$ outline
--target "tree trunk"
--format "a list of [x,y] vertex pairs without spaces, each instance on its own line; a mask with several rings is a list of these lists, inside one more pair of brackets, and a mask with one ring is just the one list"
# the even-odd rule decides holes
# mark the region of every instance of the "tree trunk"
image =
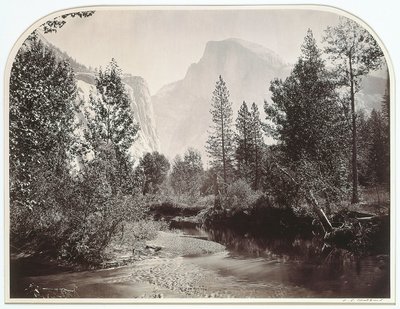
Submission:
[[228,183],[227,182],[226,164],[225,149],[225,141],[224,122],[224,118],[222,104],[221,102],[221,134],[222,148],[223,174],[224,184]]
[[358,189],[358,183],[357,160],[357,139],[356,116],[355,105],[354,82],[354,77],[352,69],[351,54],[349,56],[349,63],[350,85],[350,98],[351,102],[352,122],[352,198],[351,203],[354,204],[359,202]]
[[259,165],[258,158],[259,160],[258,151],[257,138],[255,141],[255,177],[254,186],[254,190],[258,190],[259,177],[259,173],[258,168],[259,170]]

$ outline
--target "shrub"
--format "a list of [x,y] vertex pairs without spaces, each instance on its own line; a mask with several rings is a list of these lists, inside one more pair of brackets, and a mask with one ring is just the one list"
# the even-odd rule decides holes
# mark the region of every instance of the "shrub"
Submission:
[[135,222],[124,222],[118,236],[117,234],[115,238],[119,238],[118,242],[122,245],[126,245],[130,247],[134,248],[136,244],[148,240],[154,239],[157,235],[158,231],[163,230],[168,230],[168,224],[163,221],[157,221],[146,219],[142,219]]
[[195,204],[195,207],[198,208],[206,209],[211,208],[214,206],[215,196],[213,195],[209,195],[198,198],[198,199]]
[[261,195],[259,192],[252,190],[250,185],[246,181],[239,179],[231,184],[227,187],[226,192],[222,198],[221,203],[222,201],[222,206],[225,210],[229,210],[234,211],[243,210],[247,209],[253,205]]

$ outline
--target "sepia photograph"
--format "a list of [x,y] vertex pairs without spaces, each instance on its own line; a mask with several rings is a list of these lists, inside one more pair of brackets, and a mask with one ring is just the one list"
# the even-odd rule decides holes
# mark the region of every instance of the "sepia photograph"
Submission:
[[378,301],[384,303],[393,302],[393,206],[391,202],[390,128],[393,105],[393,69],[387,52],[379,37],[362,21],[343,11],[321,6],[105,6],[69,9],[43,17],[20,37],[9,57],[5,76],[7,160],[6,243],[6,302],[90,301],[161,302],[311,302]]

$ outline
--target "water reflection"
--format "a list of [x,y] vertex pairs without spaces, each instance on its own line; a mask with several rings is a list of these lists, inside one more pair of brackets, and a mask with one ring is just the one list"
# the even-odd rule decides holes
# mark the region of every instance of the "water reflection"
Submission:
[[293,287],[301,287],[306,289],[311,293],[303,293],[302,297],[389,297],[389,259],[385,256],[376,256],[359,258],[342,249],[326,248],[320,238],[303,239],[297,236],[292,237],[270,238],[264,236],[238,233],[229,229],[220,229],[216,228],[207,230],[196,228],[185,228],[184,233],[198,237],[205,238],[225,245],[228,251],[227,256],[220,256],[197,257],[195,262],[201,264],[205,267],[212,267],[225,275],[232,275],[248,282],[267,283],[274,282]]

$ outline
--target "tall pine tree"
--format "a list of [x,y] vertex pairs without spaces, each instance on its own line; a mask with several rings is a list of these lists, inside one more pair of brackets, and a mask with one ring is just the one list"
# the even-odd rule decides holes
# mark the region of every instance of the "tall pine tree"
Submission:
[[339,24],[334,27],[328,27],[324,39],[327,43],[325,50],[330,56],[335,65],[335,71],[342,85],[348,88],[351,109],[352,137],[352,180],[353,184],[352,195],[352,203],[356,203],[359,201],[358,188],[357,153],[357,138],[356,111],[355,104],[356,99],[355,95],[360,89],[360,84],[362,77],[368,74],[371,70],[375,70],[381,67],[383,56],[383,52],[374,38],[368,31],[357,23],[349,19],[342,17]]
[[264,146],[262,131],[262,125],[259,111],[257,105],[253,102],[251,109],[251,143],[251,170],[252,170],[251,174],[252,186],[254,190],[258,189],[260,184],[260,180],[261,174],[260,170],[262,162],[262,153]]
[[235,133],[236,149],[235,154],[237,165],[237,171],[238,177],[250,181],[251,141],[251,115],[248,108],[247,104],[244,100],[238,112],[238,115],[236,121],[236,135]]
[[229,92],[224,81],[220,75],[213,93],[210,114],[211,112],[213,124],[210,129],[209,133],[209,137],[207,141],[206,149],[211,160],[211,164],[220,175],[222,175],[224,183],[227,184],[233,172],[234,150],[234,133],[232,127],[232,104],[229,100]]

